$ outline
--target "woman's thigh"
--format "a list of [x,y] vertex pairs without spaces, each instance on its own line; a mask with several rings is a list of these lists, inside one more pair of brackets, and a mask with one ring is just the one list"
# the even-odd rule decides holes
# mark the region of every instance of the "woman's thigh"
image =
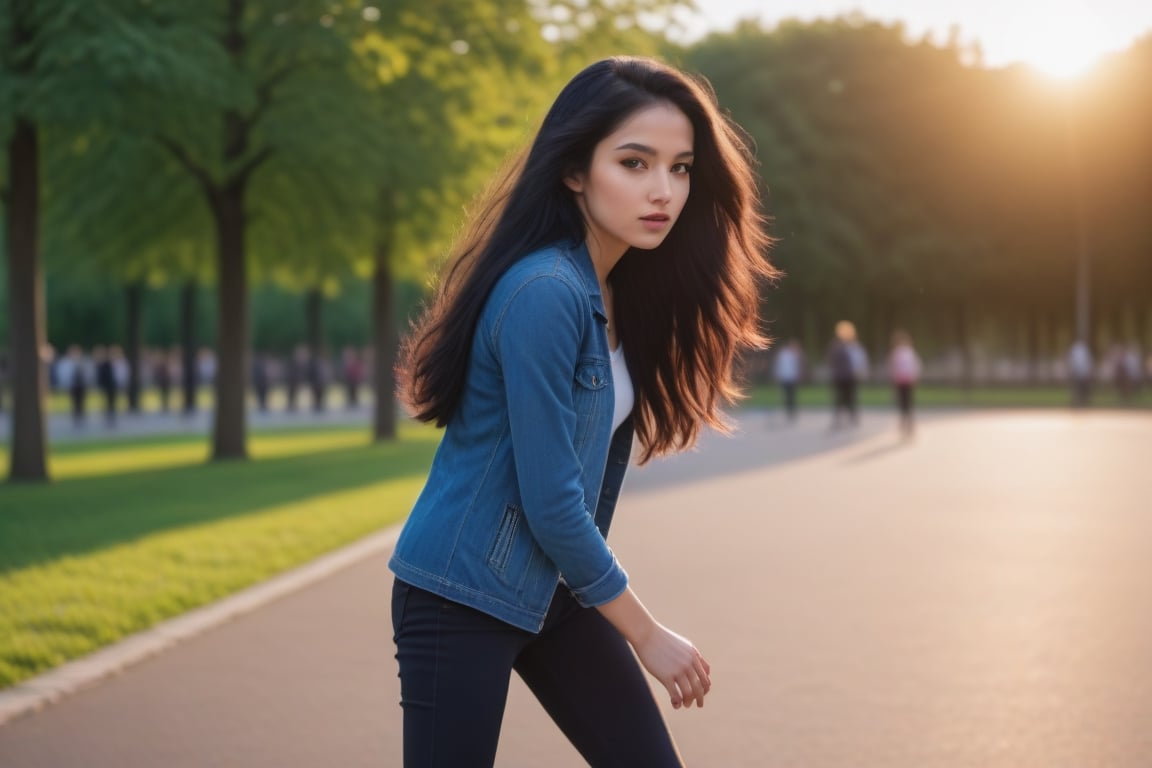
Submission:
[[405,768],[428,767],[491,766],[494,761],[513,663],[521,648],[531,635],[483,613],[396,580],[393,591],[392,610],[403,708],[404,760]]
[[597,610],[580,607],[566,590],[559,590],[543,631],[522,650],[514,667],[545,709],[589,764],[595,768],[618,766],[633,768],[683,766],[643,670],[623,637]]

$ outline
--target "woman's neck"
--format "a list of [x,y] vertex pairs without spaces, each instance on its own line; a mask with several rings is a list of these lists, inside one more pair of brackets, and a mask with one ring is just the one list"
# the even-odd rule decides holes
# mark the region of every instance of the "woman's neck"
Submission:
[[602,291],[606,293],[608,276],[627,250],[627,246],[608,249],[601,246],[594,237],[587,237],[586,244]]

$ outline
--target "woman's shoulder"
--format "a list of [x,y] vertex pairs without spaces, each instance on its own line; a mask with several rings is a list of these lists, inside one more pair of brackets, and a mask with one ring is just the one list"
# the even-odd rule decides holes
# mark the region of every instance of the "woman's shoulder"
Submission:
[[497,282],[492,295],[499,302],[503,303],[528,288],[534,293],[543,293],[554,292],[578,294],[581,282],[579,272],[572,257],[571,250],[562,244],[555,244],[539,248],[526,255],[508,268]]
[[570,252],[561,244],[538,249],[519,260],[500,277],[489,297],[482,321],[492,332],[498,331],[509,313],[519,318],[549,318],[555,322],[562,316],[578,317],[585,314],[591,299],[584,288],[579,270],[572,260]]

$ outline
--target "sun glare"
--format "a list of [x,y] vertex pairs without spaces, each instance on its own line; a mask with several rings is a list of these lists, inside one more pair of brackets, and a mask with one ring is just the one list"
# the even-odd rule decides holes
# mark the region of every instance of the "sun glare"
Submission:
[[1053,78],[1068,80],[1076,78],[1086,73],[1109,51],[1123,47],[1123,43],[1110,39],[1098,16],[1082,3],[1057,2],[1043,8],[1043,13],[1006,19],[1001,34],[988,41],[988,48],[998,48],[1000,57],[1010,61],[1019,61]]

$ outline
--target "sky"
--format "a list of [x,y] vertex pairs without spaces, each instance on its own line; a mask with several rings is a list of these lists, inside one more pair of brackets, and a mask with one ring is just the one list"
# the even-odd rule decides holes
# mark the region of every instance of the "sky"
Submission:
[[1152,32],[1152,3],[1145,0],[921,0],[695,0],[699,10],[689,21],[689,37],[695,39],[710,31],[730,29],[739,18],[759,17],[770,26],[782,18],[795,17],[805,19],[831,17],[856,10],[879,21],[903,21],[910,34],[917,37],[928,30],[943,41],[952,25],[958,25],[962,42],[980,41],[987,64],[994,67],[1022,61],[1055,76],[1073,76],[1086,69],[1103,54],[1127,48],[1136,37]]

